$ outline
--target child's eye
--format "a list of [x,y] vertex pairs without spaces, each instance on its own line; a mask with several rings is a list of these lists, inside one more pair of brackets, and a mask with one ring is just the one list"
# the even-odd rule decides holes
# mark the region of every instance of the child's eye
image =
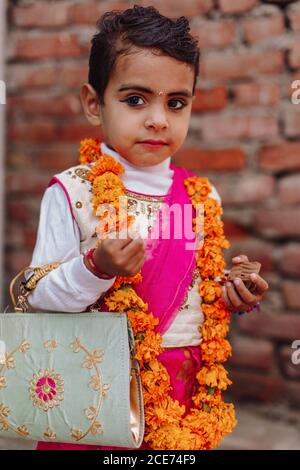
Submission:
[[124,102],[128,103],[131,106],[137,106],[143,104],[145,104],[144,103],[143,99],[140,96],[134,95],[125,99]]
[[180,110],[178,109],[183,109],[186,105],[186,103],[180,100],[174,99],[173,99],[169,101],[168,104],[171,109]]

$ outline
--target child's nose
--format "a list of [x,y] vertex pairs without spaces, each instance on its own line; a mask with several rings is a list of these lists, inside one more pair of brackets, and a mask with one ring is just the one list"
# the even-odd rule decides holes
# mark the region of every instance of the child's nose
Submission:
[[169,125],[167,117],[165,111],[162,109],[156,109],[151,112],[147,118],[145,122],[145,128],[161,129],[165,129],[169,127]]

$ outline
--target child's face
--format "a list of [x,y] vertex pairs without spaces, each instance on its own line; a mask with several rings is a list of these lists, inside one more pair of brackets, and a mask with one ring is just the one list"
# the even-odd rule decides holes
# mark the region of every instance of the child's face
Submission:
[[104,97],[104,105],[99,105],[98,110],[104,141],[130,163],[139,167],[144,167],[156,165],[175,153],[182,146],[188,131],[193,97],[194,71],[191,66],[168,56],[155,54],[149,50],[135,48],[127,55],[119,57],[106,89]]

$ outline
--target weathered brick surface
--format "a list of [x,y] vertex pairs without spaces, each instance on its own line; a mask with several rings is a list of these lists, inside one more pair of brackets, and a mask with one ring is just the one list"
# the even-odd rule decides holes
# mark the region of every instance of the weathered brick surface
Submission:
[[[190,131],[185,145],[174,158],[175,164],[185,166],[210,179],[217,187],[224,205],[224,227],[232,245],[225,255],[230,266],[232,256],[244,253],[262,263],[262,275],[269,282],[270,292],[262,305],[262,312],[235,318],[231,336],[234,354],[229,363],[234,381],[233,392],[237,398],[248,398],[265,402],[280,398],[300,408],[300,382],[299,367],[289,363],[290,342],[300,337],[300,304],[298,295],[300,284],[300,176],[300,105],[292,104],[292,82],[300,78],[300,1],[224,0],[136,0],[138,4],[157,6],[165,14],[175,17],[186,14],[191,20],[191,29],[198,39],[201,50],[200,76],[197,86]],[[8,24],[6,81],[8,93],[7,100],[6,202],[5,251],[6,286],[13,275],[30,262],[35,239],[41,197],[52,175],[77,162],[79,140],[84,137],[101,137],[99,129],[90,126],[82,115],[79,94],[80,85],[87,81],[88,71],[87,59],[90,42],[97,20],[102,13],[111,9],[125,9],[133,3],[128,0],[62,0],[54,2],[20,0],[8,3]]]

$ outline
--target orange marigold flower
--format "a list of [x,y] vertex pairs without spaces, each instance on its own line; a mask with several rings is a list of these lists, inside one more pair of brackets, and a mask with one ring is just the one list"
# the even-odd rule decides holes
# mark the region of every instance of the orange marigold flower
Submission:
[[213,364],[215,362],[219,362],[221,363],[226,361],[231,354],[231,348],[230,344],[227,340],[223,339],[215,339],[213,340],[208,340],[202,341],[201,346],[201,352],[203,361],[209,364]]
[[222,293],[222,289],[221,284],[215,281],[203,281],[201,282],[200,283],[199,292],[204,302],[208,303],[212,303],[214,302],[221,297]]
[[218,406],[220,402],[222,402],[223,401],[222,394],[220,389],[216,389],[211,393],[209,393],[207,387],[205,386],[200,386],[199,389],[198,393],[192,398],[194,405],[198,408],[202,409],[202,408],[204,404],[208,406],[209,407]]
[[112,173],[116,176],[120,175],[120,174],[124,173],[124,167],[112,157],[108,155],[101,155],[101,156],[96,163],[92,166],[91,170],[88,175],[88,179],[92,182],[94,182],[95,178],[102,175],[106,173]]
[[217,387],[218,389],[222,390],[226,390],[228,386],[232,383],[228,378],[228,374],[224,367],[220,364],[214,364],[208,367],[203,366],[196,376],[197,379],[201,385],[206,385],[213,388]]
[[136,284],[142,281],[142,276],[140,272],[135,275],[136,276],[131,277],[127,277],[117,276],[115,281],[112,287],[113,289],[117,290],[124,284]]
[[146,312],[148,308],[148,306],[136,293],[133,288],[128,288],[124,289],[120,289],[111,293],[105,300],[106,305],[110,311],[114,311],[123,312],[133,308],[133,307],[137,308]]
[[227,319],[221,319],[217,320],[213,318],[207,318],[201,327],[201,335],[205,340],[212,339],[221,339],[226,337],[228,333],[229,329],[229,320]]
[[121,180],[114,173],[109,172],[102,175],[96,177],[93,184],[93,204],[95,209],[97,209],[98,205],[105,203],[109,203],[113,201],[119,202],[117,198],[121,198],[124,194],[125,188]]
[[163,352],[161,345],[161,335],[152,331],[146,331],[142,341],[136,340],[136,357],[140,363],[140,365],[148,363],[156,358],[159,354]]
[[158,400],[165,398],[172,388],[170,385],[170,380],[169,375],[165,367],[157,360],[153,360],[148,363],[147,369],[141,370],[141,376],[144,392],[144,402],[148,404],[148,403],[152,403],[152,406],[156,404]]
[[171,399],[168,395],[161,400],[153,407],[149,407],[145,415],[145,422],[147,426],[151,426],[154,430],[166,425],[178,424],[179,420],[185,411],[185,405],[179,405],[178,401]]
[[217,300],[214,304],[208,304],[202,303],[202,311],[206,319],[210,318],[218,320],[225,320],[230,318],[231,314],[228,308],[222,299]]
[[128,310],[127,313],[129,319],[134,333],[134,335],[136,335],[141,332],[145,332],[149,330],[154,330],[154,328],[158,325],[159,321],[160,320],[156,318],[151,314],[153,313],[146,313],[142,311],[138,310]]
[[79,151],[80,155],[80,164],[88,164],[98,160],[101,154],[100,149],[100,140],[98,139],[83,139],[80,143],[80,147]]

